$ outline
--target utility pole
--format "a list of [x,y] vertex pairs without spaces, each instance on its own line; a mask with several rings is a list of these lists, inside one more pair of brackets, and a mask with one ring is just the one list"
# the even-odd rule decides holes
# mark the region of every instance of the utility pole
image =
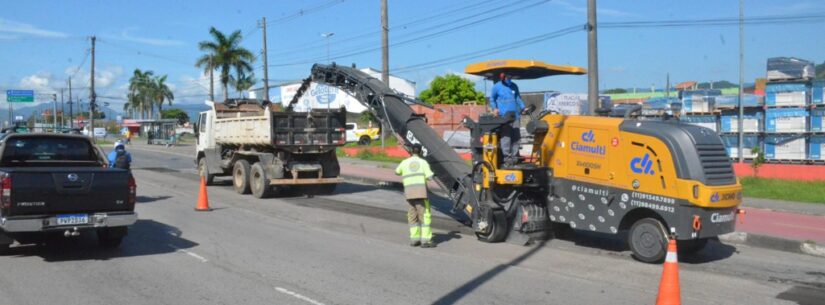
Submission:
[[65,127],[65,117],[64,112],[65,114],[64,105],[64,88],[61,88],[61,126],[60,124],[61,129]]
[[92,35],[91,40],[91,60],[90,91],[90,132],[92,137],[93,143],[96,143],[95,139],[94,130],[94,116],[96,100],[95,87],[94,79],[95,73],[95,47],[96,37]]
[[267,58],[268,57],[267,52],[267,45],[266,22],[266,18],[262,16],[261,26],[262,24],[263,40],[263,49],[262,54],[263,60],[264,88],[264,92],[263,96],[266,101],[270,101],[269,90],[268,65]]
[[213,58],[210,54],[209,61],[209,74],[210,82],[209,86],[210,94],[210,101],[215,101],[214,92],[214,86],[213,73],[214,67],[213,62]]
[[[382,81],[388,86],[390,85],[389,76],[389,61],[388,38],[388,15],[387,0],[381,0],[381,6],[382,48]],[[380,121],[382,122],[381,135],[381,144],[382,150],[385,146],[385,128],[386,122],[388,118],[384,118]]]
[[70,129],[73,129],[73,104],[72,93],[71,78],[68,79],[69,94],[69,98],[68,105],[69,103],[70,121]]
[[598,60],[597,37],[597,25],[596,0],[588,0],[588,21],[587,25],[588,37],[588,95],[589,114],[595,114],[595,111],[598,107],[599,94],[598,85]]
[[57,94],[53,94],[53,132],[56,132],[57,122],[57,109],[56,105],[57,101]]
[[743,121],[744,115],[743,102],[744,63],[744,0],[740,0],[739,3],[739,84],[738,105],[739,109],[738,124],[738,162],[742,163],[744,158],[743,127]]
[[666,82],[666,88],[665,97],[668,98],[670,97],[670,82],[669,73],[667,73]]

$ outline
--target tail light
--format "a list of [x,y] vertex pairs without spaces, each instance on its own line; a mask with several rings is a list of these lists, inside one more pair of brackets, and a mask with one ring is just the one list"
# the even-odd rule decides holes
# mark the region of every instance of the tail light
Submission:
[[11,208],[12,180],[8,173],[0,178],[0,205],[3,208]]
[[131,175],[130,174],[128,181],[129,194],[128,199],[128,204],[133,205],[136,203],[136,182],[133,176]]

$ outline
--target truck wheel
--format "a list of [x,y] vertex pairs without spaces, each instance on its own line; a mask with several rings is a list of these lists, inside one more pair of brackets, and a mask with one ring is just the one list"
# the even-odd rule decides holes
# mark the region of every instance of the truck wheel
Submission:
[[249,162],[243,159],[239,159],[241,160],[236,161],[233,167],[233,185],[236,192],[240,194],[249,194],[250,190],[249,180],[250,166]]
[[256,198],[267,198],[272,196],[272,187],[270,186],[269,179],[263,167],[260,162],[256,162],[252,165],[249,178],[249,182],[252,193]]
[[658,220],[654,218],[643,218],[634,223],[630,230],[628,238],[628,245],[632,253],[634,258],[642,262],[649,263],[662,263],[666,254],[666,247],[668,239],[666,235],[666,231],[664,225]]
[[701,238],[703,239],[683,240],[677,240],[677,247],[679,254],[692,254],[700,251],[705,248],[708,242],[708,238]]
[[97,230],[98,242],[100,246],[108,248],[114,248],[119,246],[122,242],[123,238],[127,235],[128,227],[112,227],[108,228],[102,228]]
[[507,223],[506,214],[503,210],[499,209],[484,208],[479,214],[483,214],[483,219],[476,219],[476,221],[487,221],[488,229],[486,233],[479,232],[475,232],[478,240],[491,243],[503,241],[507,236]]
[[367,136],[361,136],[358,141],[358,144],[361,145],[369,145],[371,142],[371,138]]
[[206,158],[202,158],[198,160],[198,171],[200,176],[204,178],[206,185],[213,185],[214,183],[214,179],[215,175],[211,174],[208,174],[207,171]]

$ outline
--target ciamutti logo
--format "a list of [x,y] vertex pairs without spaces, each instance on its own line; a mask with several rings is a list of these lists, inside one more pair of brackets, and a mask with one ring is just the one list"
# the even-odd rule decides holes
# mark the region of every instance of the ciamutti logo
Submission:
[[571,150],[578,152],[590,154],[601,155],[606,155],[606,147],[603,145],[594,144],[596,140],[593,130],[589,130],[581,134],[580,138],[581,142],[577,141],[572,141],[571,146]]
[[652,169],[653,162],[650,158],[649,154],[646,154],[642,157],[637,157],[632,159],[630,163],[630,167],[633,173],[654,175],[656,173]]

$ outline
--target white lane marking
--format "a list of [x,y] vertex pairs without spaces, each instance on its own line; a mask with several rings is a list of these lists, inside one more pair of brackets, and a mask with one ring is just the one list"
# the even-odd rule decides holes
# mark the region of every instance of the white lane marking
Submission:
[[310,298],[297,293],[286,289],[281,287],[276,287],[275,289],[279,292],[286,294],[301,300],[305,301],[314,305],[324,305],[324,303],[319,302]]
[[167,245],[179,252],[182,252],[199,260],[203,263],[209,262],[208,261],[208,260],[202,256],[199,255],[193,252],[182,249],[171,244],[169,244]]

